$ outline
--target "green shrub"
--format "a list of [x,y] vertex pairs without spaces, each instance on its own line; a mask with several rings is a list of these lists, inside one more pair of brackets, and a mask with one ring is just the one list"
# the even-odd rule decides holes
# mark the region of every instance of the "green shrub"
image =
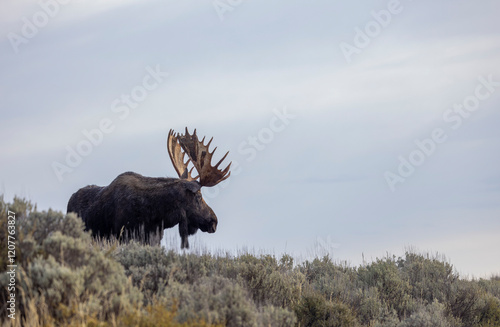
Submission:
[[374,263],[370,264],[365,267],[361,267],[358,271],[360,281],[363,283],[364,287],[376,287],[380,295],[381,301],[390,309],[394,309],[400,319],[411,314],[415,308],[415,299],[411,297],[412,287],[408,281],[404,279],[394,258],[389,258],[389,257],[383,260],[378,258]]
[[440,260],[436,257],[430,258],[428,254],[426,258],[419,254],[407,252],[404,259],[398,260],[398,265],[404,279],[408,280],[411,287],[411,294],[413,298],[421,300],[428,304],[433,303],[435,299],[442,303],[446,301],[452,286],[458,279],[458,275],[453,273],[453,266],[446,262]]
[[359,292],[359,299],[355,305],[357,315],[360,322],[366,325],[370,325],[379,320],[380,317],[383,313],[384,307],[379,298],[378,288],[372,287]]
[[153,301],[154,303],[147,306],[143,310],[125,313],[118,318],[118,326],[123,327],[155,327],[159,326],[166,327],[207,327],[211,326],[216,327],[221,327],[224,325],[215,325],[207,323],[204,319],[195,319],[182,323],[178,322],[177,315],[177,306],[173,305],[171,308],[162,301]]
[[396,311],[392,309],[388,309],[386,306],[382,306],[378,319],[374,322],[367,325],[369,326],[378,327],[400,327],[400,320],[397,315]]
[[480,298],[480,288],[477,283],[464,280],[459,280],[452,285],[447,305],[449,311],[454,317],[458,318],[467,326],[472,326],[477,324],[478,317],[478,309],[477,304]]
[[312,293],[302,297],[301,301],[296,307],[295,311],[297,315],[299,323],[304,326],[317,327],[344,327],[357,326],[357,320],[351,309],[346,304],[336,301],[327,301],[324,297],[317,293]]
[[145,304],[150,304],[156,294],[162,292],[170,280],[185,281],[186,277],[186,272],[180,269],[177,255],[172,252],[166,253],[163,248],[156,246],[144,246],[134,242],[122,245],[114,253],[114,257],[124,268],[126,276],[130,278],[134,286],[140,289],[145,296]]
[[180,323],[201,317],[211,323],[221,323],[227,326],[252,326],[256,325],[257,317],[257,310],[254,303],[250,299],[248,292],[234,281],[221,277],[205,277],[193,284],[183,284],[174,282],[167,286],[164,292],[163,297],[167,299],[167,303],[175,303],[177,300],[180,309],[178,313]]
[[306,261],[303,265],[302,270],[310,284],[314,285],[316,289],[328,299],[337,299],[343,302],[353,304],[359,301],[359,293],[362,292],[357,285],[357,274],[355,269],[333,263],[329,257],[326,256],[321,259],[315,258],[312,262]]
[[297,318],[294,312],[284,308],[271,306],[265,306],[259,313],[258,321],[258,326],[288,327],[295,326],[297,321]]
[[484,294],[478,302],[477,306],[477,318],[479,325],[483,327],[490,326],[500,326],[500,299],[490,294]]
[[281,306],[291,306],[297,302],[300,296],[301,285],[305,282],[304,276],[300,272],[292,270],[293,262],[289,262],[291,258],[287,257],[279,264],[274,256],[263,256],[260,258],[248,254],[239,257],[235,264],[236,277],[240,280],[251,293],[253,300],[260,306],[268,305]]
[[445,306],[437,301],[435,301],[427,306],[422,305],[408,318],[403,321],[398,327],[453,327],[447,319],[445,311]]
[[478,284],[483,290],[483,291],[491,294],[496,297],[500,299],[500,278],[497,276],[487,280],[483,279],[479,280]]

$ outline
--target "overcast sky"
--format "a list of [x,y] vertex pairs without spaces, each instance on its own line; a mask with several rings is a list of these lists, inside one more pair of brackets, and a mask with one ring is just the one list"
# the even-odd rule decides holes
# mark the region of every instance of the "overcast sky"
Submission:
[[16,195],[30,198],[41,209],[65,210],[70,194],[88,184],[107,185],[121,172],[132,171],[148,176],[176,176],[165,147],[169,129],[197,128],[199,135],[213,136],[219,157],[229,150],[234,169],[230,179],[203,193],[219,218],[218,232],[208,235],[200,232],[190,241],[220,251],[248,248],[258,252],[291,253],[298,258],[326,254],[354,265],[389,254],[402,255],[407,247],[444,254],[460,273],[483,277],[500,271],[500,30],[498,1],[329,1],[204,0],[198,1],[3,0],[0,4],[0,191],[9,202]]

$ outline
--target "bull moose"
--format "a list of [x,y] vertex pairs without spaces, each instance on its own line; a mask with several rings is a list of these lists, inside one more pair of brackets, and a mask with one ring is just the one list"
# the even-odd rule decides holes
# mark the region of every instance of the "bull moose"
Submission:
[[[200,191],[201,187],[212,187],[230,177],[230,164],[224,169],[217,169],[229,153],[228,151],[215,166],[211,166],[211,160],[216,148],[210,153],[209,148],[213,138],[205,145],[205,137],[200,141],[196,133],[196,128],[191,136],[186,126],[185,135],[170,130],[167,141],[167,147],[170,158],[179,178],[146,177],[133,172],[126,172],[118,176],[107,186],[90,185],[82,188],[72,195],[68,203],[67,212],[74,212],[82,218],[87,230],[91,230],[93,234],[109,238],[112,234],[118,238],[123,229],[129,233],[144,232],[144,240],[148,240],[151,233],[159,229],[170,228],[178,224],[181,238],[181,248],[189,248],[188,236],[196,233],[199,228],[204,232],[215,233],[217,225],[217,217],[211,208],[205,202]],[[198,173],[197,177],[192,176],[194,167]],[[189,171],[188,167],[190,162],[194,165]],[[186,154],[189,160],[183,161]]]

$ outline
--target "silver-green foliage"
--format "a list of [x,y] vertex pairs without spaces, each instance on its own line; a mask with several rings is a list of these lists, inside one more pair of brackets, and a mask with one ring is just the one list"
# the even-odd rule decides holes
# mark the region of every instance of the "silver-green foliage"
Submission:
[[155,297],[161,297],[171,304],[178,304],[178,320],[184,322],[200,317],[211,323],[223,323],[228,326],[294,326],[296,321],[292,307],[299,299],[301,286],[305,280],[303,275],[297,270],[293,269],[293,264],[290,257],[284,257],[278,262],[274,257],[266,256],[259,258],[252,255],[243,255],[239,257],[188,254],[179,254],[156,247],[143,246],[136,243],[129,243],[115,253],[115,257],[125,268],[126,273],[137,287],[145,294],[145,302],[153,301]]
[[172,252],[157,246],[147,246],[131,241],[123,242],[92,239],[78,217],[53,211],[38,212],[30,202],[15,198],[12,204],[4,202],[0,195],[0,315],[5,318],[8,277],[6,273],[7,210],[16,211],[16,261],[18,269],[16,294],[19,312],[30,312],[40,318],[39,323],[61,325],[80,316],[95,318],[95,322],[108,321],[136,321],[153,318],[147,315],[147,308],[167,308],[164,315],[183,324],[199,320],[209,323],[231,326],[348,326],[406,327],[415,326],[467,327],[472,326],[485,327],[500,326],[500,278],[473,280],[461,279],[450,264],[442,258],[410,252],[399,258],[387,256],[356,268],[334,262],[328,256],[297,264],[287,254],[279,258],[269,255],[241,254],[237,256]]
[[[20,312],[27,307],[38,308],[40,317],[46,314],[57,320],[63,321],[83,312],[85,315],[105,318],[113,314],[117,315],[122,309],[127,309],[141,299],[141,294],[128,283],[123,267],[108,254],[91,247],[91,236],[84,231],[82,220],[72,214],[66,215],[50,210],[46,212],[22,211],[22,206],[16,201],[11,205],[6,205],[11,210],[16,212],[17,222],[16,263],[18,267],[16,295]],[[8,282],[6,274],[0,274],[0,286],[4,291]]]
[[446,316],[446,309],[444,304],[440,303],[437,300],[426,306],[421,306],[409,317],[405,319],[401,323],[398,327],[452,327],[452,324],[448,320]]

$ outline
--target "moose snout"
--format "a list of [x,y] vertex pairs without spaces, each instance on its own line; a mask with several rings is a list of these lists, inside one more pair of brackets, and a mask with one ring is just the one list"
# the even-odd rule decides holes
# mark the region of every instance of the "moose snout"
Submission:
[[218,222],[213,222],[209,227],[207,231],[209,233],[214,233],[216,231],[217,223]]

